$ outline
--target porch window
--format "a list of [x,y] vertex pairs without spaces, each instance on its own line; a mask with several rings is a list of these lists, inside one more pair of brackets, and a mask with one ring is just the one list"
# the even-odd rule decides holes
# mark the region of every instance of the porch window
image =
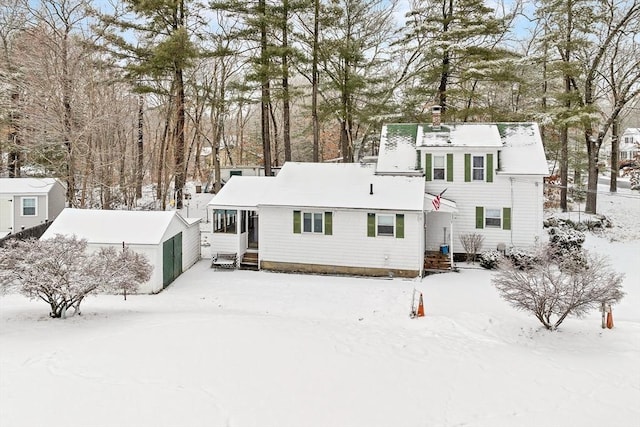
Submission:
[[215,210],[214,213],[213,223],[214,227],[214,233],[220,233],[235,234],[237,231],[237,210]]
[[36,216],[37,214],[37,198],[33,197],[24,197],[20,200],[22,200],[22,216]]

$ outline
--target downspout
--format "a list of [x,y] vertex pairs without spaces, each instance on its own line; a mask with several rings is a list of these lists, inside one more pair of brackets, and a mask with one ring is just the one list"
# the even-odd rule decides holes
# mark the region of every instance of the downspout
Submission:
[[450,267],[452,271],[454,268],[454,260],[453,251],[454,253],[453,246],[453,219],[454,215],[453,211],[450,215],[450,228],[449,226],[450,234],[450,240],[449,238],[450,246],[449,254],[450,258]]
[[510,200],[511,218],[510,231],[510,245],[512,249],[514,247],[513,240],[513,219],[514,215],[513,202],[514,198],[513,195],[514,191],[513,187],[514,179],[513,177],[510,177]]

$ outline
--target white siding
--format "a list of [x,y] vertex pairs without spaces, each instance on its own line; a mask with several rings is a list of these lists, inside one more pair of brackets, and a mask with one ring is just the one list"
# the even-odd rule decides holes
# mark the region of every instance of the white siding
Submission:
[[182,270],[185,271],[199,260],[201,256],[200,251],[201,247],[199,223],[195,223],[187,226],[183,232],[182,243],[182,251],[183,255],[182,260]]
[[[426,181],[426,191],[431,194],[438,194],[446,188],[447,190],[443,197],[456,203],[458,212],[454,214],[453,241],[449,243],[455,252],[464,253],[459,240],[460,234],[477,233],[484,236],[483,250],[495,249],[498,243],[504,243],[507,247],[530,247],[538,242],[542,233],[543,211],[543,185],[541,177],[518,176],[511,177],[494,173],[492,182],[465,182],[464,153],[475,155],[487,154],[487,151],[467,149],[456,153],[451,148],[430,149],[431,154],[453,153],[454,173],[453,182],[441,181]],[[475,229],[476,206],[487,208],[511,208],[511,230],[492,228]],[[443,227],[449,227],[449,214],[441,213],[427,213],[427,250],[438,250],[443,238]],[[497,150],[493,154],[494,169],[497,169]]]
[[293,211],[299,209],[280,207],[260,207],[259,227],[260,260],[276,262],[358,267],[421,270],[423,261],[421,235],[423,228],[422,212],[392,212],[404,214],[404,238],[386,237],[367,237],[367,211],[352,211],[327,209],[321,210],[308,210],[321,212],[332,211],[333,235],[306,233],[297,234],[293,232]]

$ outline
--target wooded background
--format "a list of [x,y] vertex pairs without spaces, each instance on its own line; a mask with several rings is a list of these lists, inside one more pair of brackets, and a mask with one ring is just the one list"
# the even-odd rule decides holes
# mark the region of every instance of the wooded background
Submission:
[[37,174],[58,176],[67,183],[69,206],[105,208],[136,207],[146,185],[153,184],[157,209],[173,200],[181,207],[185,182],[192,181],[219,190],[221,165],[262,165],[267,173],[287,161],[354,161],[377,153],[381,124],[391,122],[429,122],[432,105],[441,105],[444,122],[536,121],[540,124],[548,159],[554,164],[560,189],[560,208],[567,210],[567,187],[586,178],[586,211],[595,213],[598,172],[612,156],[611,190],[616,189],[618,136],[627,126],[640,127],[640,0],[508,0],[485,2],[478,0],[269,0],[244,1],[144,0],[0,0],[0,89],[0,175],[21,176]]

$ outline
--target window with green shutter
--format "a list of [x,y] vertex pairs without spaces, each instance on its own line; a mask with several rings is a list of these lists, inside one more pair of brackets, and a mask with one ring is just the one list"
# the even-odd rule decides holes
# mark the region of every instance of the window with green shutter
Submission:
[[506,230],[511,230],[511,208],[503,208],[503,229]]
[[486,175],[486,182],[493,182],[493,171],[494,173],[493,164],[493,154],[487,154],[486,159],[486,165],[487,163],[486,170],[487,168]]
[[464,155],[464,160],[465,170],[464,177],[465,182],[470,182],[471,180],[471,154],[468,154],[468,153]]
[[453,179],[453,155],[452,153],[448,153],[446,157],[447,157],[447,181],[452,183]]
[[375,237],[376,233],[376,215],[373,213],[368,213],[367,216],[367,236],[370,237]]
[[293,211],[293,232],[297,234],[301,234],[301,211]]
[[332,212],[325,212],[324,215],[324,234],[327,235],[332,235]]
[[426,153],[425,158],[425,180],[427,181],[431,181],[432,179],[432,156],[430,153]]
[[483,229],[484,227],[484,208],[482,207],[476,207],[476,229]]
[[398,238],[404,238],[404,214],[396,214],[396,226],[395,237]]

